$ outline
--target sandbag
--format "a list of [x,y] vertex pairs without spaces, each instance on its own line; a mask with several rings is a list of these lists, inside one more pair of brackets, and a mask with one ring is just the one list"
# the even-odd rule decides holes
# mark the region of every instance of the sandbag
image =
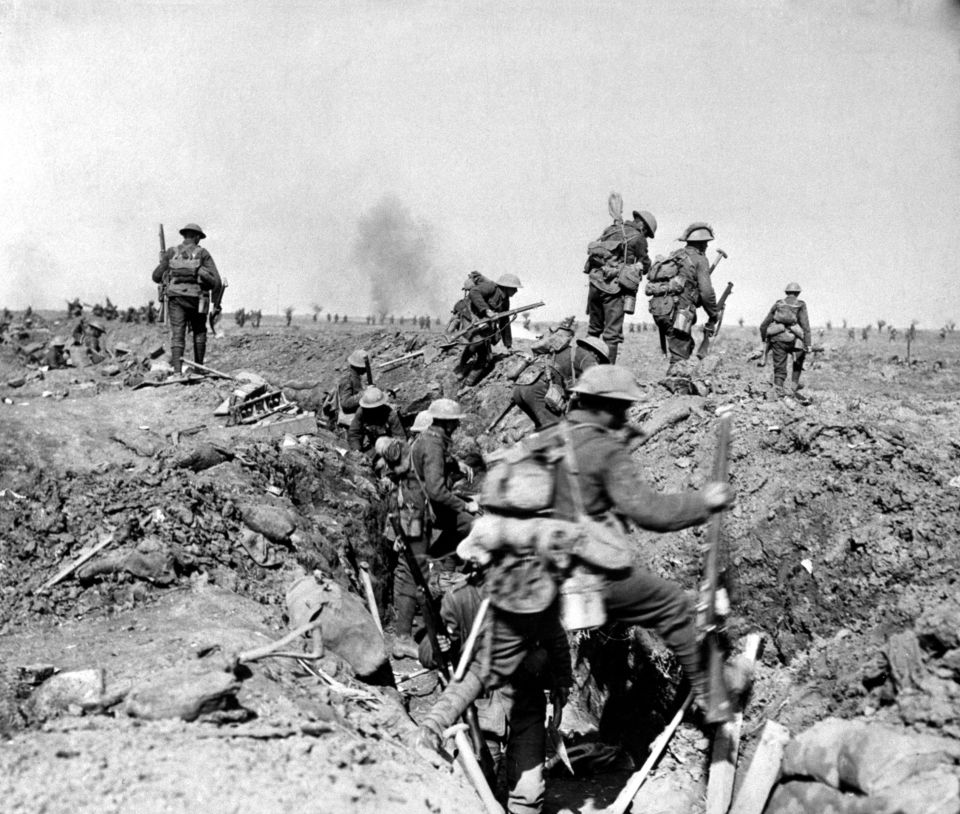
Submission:
[[296,514],[291,510],[266,504],[243,504],[238,507],[243,520],[251,529],[262,534],[273,542],[283,543],[288,541],[296,526]]
[[105,671],[101,668],[95,668],[58,673],[47,679],[31,696],[29,707],[31,717],[41,722],[64,713],[81,714],[83,708],[98,703],[103,695],[105,688]]
[[242,685],[232,672],[216,669],[211,665],[197,662],[192,664],[178,665],[151,675],[145,680],[131,689],[124,702],[123,711],[128,716],[147,720],[176,719],[191,721],[206,713],[228,708],[237,708],[236,694]]
[[876,799],[842,792],[823,783],[792,781],[778,786],[764,809],[764,814],[891,814]]

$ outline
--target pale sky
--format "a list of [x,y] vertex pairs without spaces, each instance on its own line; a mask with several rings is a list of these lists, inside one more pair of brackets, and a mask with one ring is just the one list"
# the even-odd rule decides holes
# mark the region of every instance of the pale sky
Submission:
[[208,247],[229,284],[225,308],[293,306],[303,314],[316,302],[330,311],[364,315],[374,306],[368,267],[358,259],[359,226],[386,209],[424,236],[426,284],[390,294],[400,312],[447,312],[468,270],[518,273],[524,285],[513,303],[547,300],[544,318],[584,312],[584,250],[608,223],[607,195],[619,190],[628,210],[650,208],[661,223],[650,253],[668,253],[689,221],[710,220],[728,257],[717,270],[716,288],[735,282],[727,316],[757,324],[788,281],[800,282],[814,323],[877,320],[934,328],[960,315],[955,286],[960,219],[960,4],[943,0],[658,0],[626,2],[348,2],[112,0],[0,0],[0,177],[0,304],[59,308],[68,297],[139,305],[156,292],[148,277],[156,261],[158,223],[164,222],[169,244],[188,220],[205,227]]

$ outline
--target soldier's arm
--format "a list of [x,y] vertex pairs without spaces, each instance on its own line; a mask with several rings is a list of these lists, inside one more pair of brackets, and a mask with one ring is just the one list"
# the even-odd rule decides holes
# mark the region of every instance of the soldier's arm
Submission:
[[673,531],[704,523],[711,513],[701,492],[691,491],[665,494],[654,491],[644,483],[640,472],[623,448],[618,446],[610,451],[608,459],[611,463],[605,468],[604,485],[614,504],[617,512],[630,518],[644,529],[661,532]]
[[431,446],[426,449],[423,458],[423,476],[424,488],[428,497],[435,506],[439,506],[458,513],[465,511],[465,502],[455,495],[446,485],[443,456],[439,447]]
[[475,312],[484,315],[489,308],[488,298],[495,288],[494,284],[487,282],[481,282],[469,290],[468,295],[472,306]]
[[362,388],[355,387],[352,379],[348,378],[338,384],[338,395],[341,409],[345,412],[352,413],[356,412],[359,407],[360,399],[362,395]]
[[163,282],[164,275],[169,269],[169,259],[171,255],[172,249],[167,249],[160,262],[152,272],[152,278],[153,282],[159,284]]
[[198,276],[208,289],[213,290],[219,288],[222,284],[219,272],[209,252],[205,249],[201,247],[201,264],[198,270]]
[[700,258],[697,264],[697,271],[698,285],[701,303],[710,320],[713,321],[717,318],[718,310],[716,296],[712,283],[709,271],[709,267],[705,258]]
[[363,434],[359,411],[353,418],[348,429],[347,437],[349,450],[361,451]]
[[766,336],[767,330],[773,320],[776,308],[776,306],[773,306],[761,324],[759,330],[762,341],[766,341]]
[[812,343],[812,334],[809,321],[806,305],[805,302],[798,311],[798,321],[804,333],[803,343],[806,348],[810,347]]
[[398,411],[395,409],[391,409],[388,419],[388,424],[390,431],[391,437],[406,440],[407,436],[399,417]]

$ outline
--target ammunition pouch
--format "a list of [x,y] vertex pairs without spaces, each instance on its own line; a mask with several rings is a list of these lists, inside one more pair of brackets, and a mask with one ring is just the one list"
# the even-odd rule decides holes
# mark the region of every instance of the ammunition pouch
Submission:
[[551,379],[544,397],[544,403],[548,410],[556,415],[560,416],[565,413],[567,405],[567,395],[563,387],[555,381]]

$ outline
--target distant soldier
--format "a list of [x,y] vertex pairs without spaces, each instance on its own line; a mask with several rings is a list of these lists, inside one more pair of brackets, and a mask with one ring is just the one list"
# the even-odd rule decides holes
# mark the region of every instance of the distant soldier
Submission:
[[234,315],[235,321],[238,326],[242,328],[245,323],[247,318],[247,314],[244,308],[241,308],[236,311]]
[[620,344],[624,341],[623,326],[625,312],[634,313],[628,304],[625,311],[625,298],[630,295],[634,300],[639,279],[651,268],[646,240],[655,236],[657,225],[655,217],[649,211],[633,211],[633,221],[616,220],[604,230],[599,239],[588,246],[588,258],[582,271],[589,276],[589,283],[586,313],[589,317],[588,335],[603,339],[607,347],[610,364],[616,364]]
[[96,318],[102,318],[104,315],[104,307],[99,303],[97,303],[92,306],[92,316]]
[[168,319],[171,327],[171,365],[176,376],[181,374],[186,330],[189,325],[193,335],[194,360],[201,365],[204,361],[207,333],[207,317],[211,292],[216,293],[223,285],[211,254],[198,243],[207,236],[199,226],[191,222],[179,231],[184,240],[179,246],[170,248],[160,254],[160,262],[153,272],[152,279],[157,284],[167,282],[166,290]]
[[288,328],[291,325],[292,317],[294,309],[292,307],[288,307],[284,310],[285,320],[285,324]]
[[67,310],[69,319],[81,316],[83,313],[83,306],[79,298],[76,298],[72,301],[68,301],[68,306]]
[[157,310],[154,304],[154,300],[149,300],[146,309],[146,322],[149,324],[155,324],[157,317]]
[[262,315],[262,309],[258,309],[253,311],[251,316],[252,328],[259,328],[261,323]]
[[51,369],[61,369],[68,366],[67,359],[64,352],[66,341],[62,336],[55,336],[51,340],[43,357],[41,364]]
[[571,325],[568,341],[558,350],[541,354],[544,361],[540,363],[536,361],[531,365],[532,371],[521,376],[512,394],[512,400],[533,422],[536,431],[557,423],[566,412],[572,388],[584,371],[598,364],[609,364],[606,344],[599,337],[573,338]]
[[117,306],[107,297],[103,315],[108,321],[118,319],[119,314]]
[[[465,337],[467,342],[456,370],[466,386],[474,386],[493,370],[492,347],[499,340],[507,349],[512,348],[512,335],[509,318],[493,319],[472,329]],[[468,292],[470,307],[475,320],[494,317],[510,309],[510,299],[522,285],[517,275],[506,273],[495,282],[481,276],[479,281]]]
[[687,394],[692,393],[692,373],[688,361],[695,347],[692,332],[698,306],[703,308],[709,320],[704,330],[712,333],[719,313],[710,274],[710,266],[705,255],[708,242],[715,239],[711,225],[701,222],[696,222],[688,226],[681,238],[687,244],[651,267],[646,292],[650,298],[649,309],[660,332],[661,342],[668,350],[669,364],[663,384],[674,393]]
[[366,453],[373,451],[377,440],[382,437],[389,437],[406,440],[406,433],[402,426],[397,410],[389,404],[386,394],[378,387],[370,386],[365,389],[348,430],[347,438],[349,449]]
[[84,324],[83,335],[83,345],[89,350],[98,353],[102,353],[101,338],[107,330],[102,321],[98,319],[91,319]]
[[800,379],[806,354],[810,351],[812,337],[806,304],[797,297],[801,290],[799,283],[789,283],[785,289],[786,297],[776,302],[772,307],[760,326],[760,336],[765,343],[769,342],[774,364],[774,385],[778,394],[783,395],[787,368],[787,359],[792,355],[793,359],[791,376],[795,391],[801,389]]

